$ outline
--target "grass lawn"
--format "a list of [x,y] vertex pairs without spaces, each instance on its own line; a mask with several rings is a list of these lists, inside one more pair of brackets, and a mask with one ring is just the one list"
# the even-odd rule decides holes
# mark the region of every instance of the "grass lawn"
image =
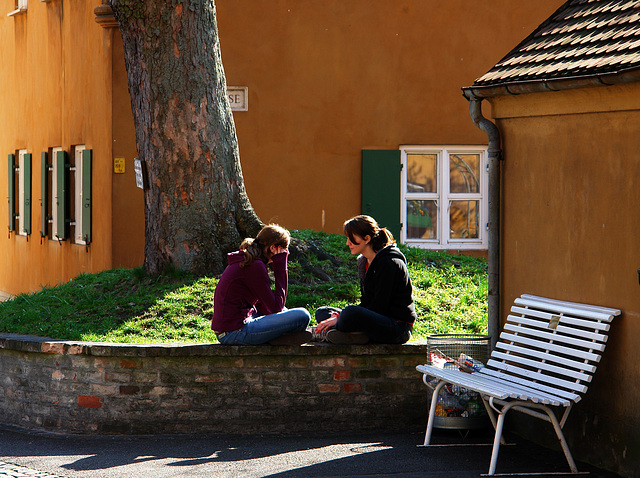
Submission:
[[[0,304],[0,332],[30,334],[65,340],[135,343],[185,342],[218,342],[209,325],[217,277],[195,277],[179,272],[168,273],[158,277],[149,277],[142,268],[110,270],[95,274],[84,274],[66,283],[31,294],[25,294]],[[407,259],[413,285],[418,319],[414,329],[413,340],[420,340],[433,333],[487,333],[487,268],[485,260],[400,246]],[[359,287],[356,270],[356,258],[350,255],[343,235],[306,231],[292,231],[293,238],[304,242],[310,251],[289,260],[289,278],[288,307],[306,307],[313,314],[318,307],[325,305],[342,306],[359,303]],[[330,257],[313,254],[315,250],[325,251]]]

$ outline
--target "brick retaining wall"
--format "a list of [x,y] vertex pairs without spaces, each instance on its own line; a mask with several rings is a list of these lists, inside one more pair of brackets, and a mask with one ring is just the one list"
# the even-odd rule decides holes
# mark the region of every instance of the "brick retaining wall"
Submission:
[[223,346],[216,344],[170,344],[138,345],[59,341],[31,336],[0,334],[0,423],[34,429],[66,433],[89,434],[263,433],[336,432],[358,429],[413,430],[425,429],[427,411],[427,390],[414,366],[426,362],[426,344],[342,346],[324,344],[301,346]]

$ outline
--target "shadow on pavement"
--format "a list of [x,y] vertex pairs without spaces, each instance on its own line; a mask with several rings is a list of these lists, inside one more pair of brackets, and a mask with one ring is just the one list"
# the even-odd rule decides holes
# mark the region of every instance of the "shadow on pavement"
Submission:
[[[355,477],[432,478],[449,477],[455,478],[476,477],[488,472],[492,436],[490,430],[470,433],[466,438],[459,431],[439,430],[434,432],[433,447],[419,447],[423,439],[422,432],[392,433],[350,432],[339,436],[319,435],[306,436],[296,435],[226,435],[115,437],[77,436],[24,433],[4,428],[0,432],[0,460],[71,478],[108,478],[131,477],[139,478],[190,477],[222,478],[255,477],[285,478],[292,477]],[[497,473],[530,473],[553,472],[565,473],[569,470],[562,452],[540,447],[518,438],[517,444],[501,447]],[[590,471],[593,478],[609,478],[617,476],[578,462],[579,471]],[[463,442],[469,446],[446,446]]]

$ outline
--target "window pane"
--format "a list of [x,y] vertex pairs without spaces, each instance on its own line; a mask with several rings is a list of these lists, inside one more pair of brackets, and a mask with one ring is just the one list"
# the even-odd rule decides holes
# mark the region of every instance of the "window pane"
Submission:
[[450,206],[450,239],[479,239],[479,213],[480,201],[451,201]]
[[450,154],[450,193],[480,193],[480,185],[479,181],[480,175],[480,154]]
[[437,154],[407,154],[407,193],[437,193]]
[[407,239],[437,239],[437,202],[432,200],[413,200],[407,202]]

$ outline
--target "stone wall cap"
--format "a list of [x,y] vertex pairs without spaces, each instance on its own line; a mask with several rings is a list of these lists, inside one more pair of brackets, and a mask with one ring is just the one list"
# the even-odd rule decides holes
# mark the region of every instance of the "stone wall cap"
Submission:
[[87,355],[104,357],[115,356],[137,357],[216,356],[243,356],[276,355],[292,356],[301,355],[333,355],[338,354],[369,355],[409,355],[419,353],[426,353],[426,341],[414,341],[400,345],[378,344],[356,345],[335,345],[323,343],[313,343],[300,346],[230,346],[213,343],[122,343],[100,342],[70,341],[22,334],[0,333],[0,348],[8,350],[54,354]]

